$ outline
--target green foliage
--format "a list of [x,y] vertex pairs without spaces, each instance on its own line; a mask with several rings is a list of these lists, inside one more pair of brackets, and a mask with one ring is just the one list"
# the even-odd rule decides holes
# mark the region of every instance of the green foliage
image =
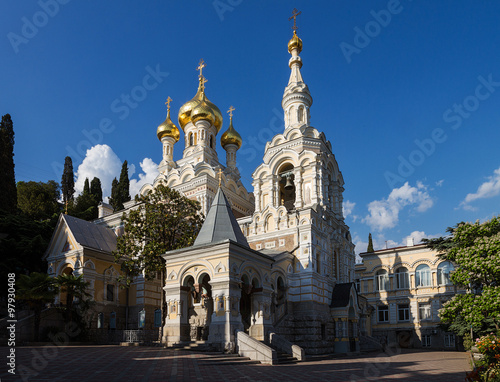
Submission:
[[[90,307],[91,305],[90,294],[86,291],[90,283],[83,280],[83,275],[75,276],[72,274],[61,274],[55,278],[55,284],[66,297],[62,308],[66,322],[81,321],[81,318]],[[74,302],[76,298],[79,301],[76,307]]]
[[28,217],[35,220],[44,220],[52,218],[54,214],[60,213],[61,207],[58,202],[60,195],[59,186],[54,180],[49,180],[47,183],[30,181],[28,182],[21,181],[17,183],[17,203],[20,210]]
[[95,198],[98,204],[103,201],[102,194],[102,187],[100,179],[96,177],[94,177],[91,182],[90,185],[90,192]]
[[426,240],[429,247],[440,251],[441,258],[454,262],[457,267],[451,276],[452,283],[466,288],[468,293],[464,294],[458,294],[445,304],[440,311],[440,318],[443,323],[449,325],[454,332],[461,335],[471,328],[478,334],[485,334],[493,328],[498,329],[500,322],[500,218],[496,217],[483,223],[459,223],[456,227],[447,229],[453,235],[445,238]]
[[[85,179],[83,191],[76,199],[74,203],[70,203],[67,213],[78,218],[89,221],[97,218],[98,214],[98,204],[99,202],[94,194],[92,194],[90,185],[88,177]],[[102,196],[102,190],[101,193]]]
[[137,209],[130,211],[128,215],[123,215],[124,229],[125,233],[118,238],[116,251],[114,253],[115,261],[121,264],[121,267],[125,274],[124,279],[128,287],[134,277],[144,273],[146,279],[153,279],[158,272],[164,272],[164,259],[160,256],[168,251],[186,247],[192,245],[202,225],[202,218],[199,203],[186,198],[178,192],[160,184],[155,190],[144,196],[136,196],[136,202],[140,203]]
[[482,359],[475,362],[476,366],[473,371],[466,374],[466,381],[484,381],[491,382],[500,381],[500,336],[491,333],[480,338],[476,339],[475,345],[482,355]]
[[17,208],[17,200],[15,176],[14,163],[14,136],[13,123],[10,115],[8,114],[2,116],[0,124],[0,210],[8,212],[15,212]]
[[89,180],[87,177],[84,182],[83,194],[90,194],[90,185]]
[[372,253],[370,252],[374,252],[373,242],[372,240],[372,236],[370,232],[369,234],[368,243],[367,252]]
[[124,209],[124,203],[131,200],[130,191],[130,184],[128,174],[128,165],[127,161],[124,161],[121,171],[119,181],[115,178],[112,183],[111,193],[111,197],[109,199],[109,204],[113,207],[114,211],[118,211]]
[[20,300],[28,304],[30,308],[34,311],[34,340],[38,342],[39,336],[39,327],[41,316],[41,312],[46,304],[52,302],[57,294],[57,288],[52,278],[45,273],[40,273],[34,272],[29,275],[22,274],[17,282],[17,292],[16,299]]
[[73,196],[75,191],[74,176],[73,166],[71,157],[67,156],[65,160],[64,168],[62,177],[61,184],[63,199],[64,204],[73,200]]
[[[13,272],[17,274],[21,274],[35,272],[46,272],[47,268],[47,264],[42,258],[52,236],[58,217],[54,215],[50,220],[36,221],[21,213],[11,214],[0,214],[0,254],[0,279],[7,280],[7,272]],[[0,288],[1,297],[6,295],[6,288]]]

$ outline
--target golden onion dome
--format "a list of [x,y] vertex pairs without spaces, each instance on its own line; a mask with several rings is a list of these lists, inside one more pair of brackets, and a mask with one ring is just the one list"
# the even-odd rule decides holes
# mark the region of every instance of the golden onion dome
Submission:
[[184,128],[191,120],[191,113],[192,111],[202,99],[204,93],[203,84],[200,80],[200,82],[197,93],[192,99],[184,104],[180,109],[178,115],[178,120],[181,128],[184,130]]
[[168,110],[167,115],[167,116],[164,122],[158,126],[157,131],[157,136],[160,141],[161,141],[163,137],[172,137],[176,142],[180,139],[180,134],[179,130],[175,124],[171,121],[170,114],[170,110]]
[[223,120],[221,112],[219,108],[205,97],[205,101],[210,108],[211,108],[215,118],[213,124],[216,128],[217,129],[217,133],[219,132],[222,126]]
[[209,105],[204,96],[203,98],[194,108],[191,113],[190,120],[194,124],[198,121],[205,120],[211,123],[209,124],[214,124],[216,118],[213,109]]
[[302,50],[302,41],[298,36],[296,33],[296,31],[295,30],[293,36],[290,40],[288,44],[288,49],[289,53],[291,53],[293,49],[297,49],[299,54]]
[[224,149],[226,145],[233,144],[235,145],[239,148],[237,149],[241,148],[242,143],[242,139],[240,135],[234,128],[232,122],[232,116],[230,119],[230,124],[228,130],[225,131],[221,137],[221,144]]

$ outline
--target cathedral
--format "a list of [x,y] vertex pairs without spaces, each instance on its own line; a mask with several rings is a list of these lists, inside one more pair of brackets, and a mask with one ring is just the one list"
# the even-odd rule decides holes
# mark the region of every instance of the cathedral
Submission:
[[[198,87],[195,96],[179,108],[177,125],[172,121],[169,97],[166,120],[157,127],[157,136],[161,143],[162,155],[158,176],[153,183],[144,185],[139,193],[146,194],[162,183],[199,202],[206,219],[193,246],[163,254],[166,264],[166,278],[164,282],[166,318],[162,324],[160,317],[161,280],[148,281],[139,277],[126,294],[119,286],[120,267],[113,260],[112,252],[118,236],[124,233],[120,216],[135,206],[133,201],[125,203],[125,211],[114,212],[109,205],[100,204],[98,220],[87,222],[62,214],[45,258],[49,263],[48,274],[55,276],[64,273],[82,274],[90,284],[90,292],[96,302],[96,313],[91,326],[100,329],[159,329],[163,342],[169,346],[195,340],[203,340],[222,350],[231,351],[238,347],[237,333],[242,332],[259,341],[267,341],[270,333],[274,333],[303,348],[307,354],[345,353],[359,350],[359,324],[362,312],[354,284],[354,246],[342,211],[344,182],[330,143],[322,132],[311,125],[312,95],[301,74],[302,60],[300,56],[303,44],[294,25],[293,35],[288,44],[290,76],[282,97],[284,130],[266,144],[262,162],[252,174],[252,193],[243,186],[237,166],[237,153],[243,142],[233,118],[233,106],[229,110],[229,123],[225,130],[221,111],[206,95],[203,59],[199,65]],[[218,157],[216,149],[219,142],[226,153],[225,164]],[[183,142],[182,158],[175,162],[173,154]]]

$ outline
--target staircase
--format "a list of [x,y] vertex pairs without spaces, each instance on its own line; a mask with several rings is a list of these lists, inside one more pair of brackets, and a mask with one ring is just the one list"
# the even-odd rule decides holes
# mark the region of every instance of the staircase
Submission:
[[252,360],[248,357],[243,357],[236,354],[217,351],[211,344],[206,341],[185,341],[170,347],[170,348],[181,351],[188,351],[199,352],[210,356],[199,361],[199,363],[208,365],[212,363],[217,363],[217,365],[223,365],[260,364],[259,361]]
[[277,363],[278,365],[285,364],[294,364],[298,362],[297,358],[293,357],[291,354],[280,352],[279,350],[275,349],[277,352]]

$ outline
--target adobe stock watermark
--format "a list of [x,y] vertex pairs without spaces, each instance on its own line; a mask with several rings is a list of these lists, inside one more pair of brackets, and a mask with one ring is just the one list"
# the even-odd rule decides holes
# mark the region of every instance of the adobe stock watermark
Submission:
[[240,5],[243,1],[244,0],[213,0],[212,4],[221,22],[224,21],[224,14],[227,12],[233,12],[236,6]]
[[39,30],[47,25],[50,19],[55,17],[59,12],[61,7],[59,6],[67,4],[72,0],[39,0],[37,3],[41,9],[37,11],[29,18],[25,16],[21,18],[22,25],[21,27],[20,34],[13,32],[8,32],[7,37],[16,55],[19,51],[19,46],[23,44],[28,44],[30,40],[34,38],[39,32]]
[[[149,65],[145,67],[146,74],[143,77],[140,85],[133,86],[129,92],[121,94],[110,103],[110,110],[114,117],[121,121],[125,120],[130,114],[132,110],[138,107],[147,97],[148,92],[155,89],[169,76],[169,72],[163,72],[158,63],[154,68]],[[87,139],[82,139],[74,148],[70,146],[66,146],[67,155],[71,157],[73,161],[80,162],[85,158],[87,150],[98,144],[102,143],[105,134],[110,134],[116,129],[116,125],[111,117],[103,117],[99,122],[98,127],[90,130],[83,129],[82,134]],[[52,164],[52,169],[56,175],[60,175],[63,171],[64,167],[62,163],[54,161]]]
[[[403,10],[400,0],[389,0],[386,9],[376,11],[372,9],[370,12],[372,19],[365,24],[363,28],[357,27],[359,26],[354,27],[355,36],[354,36],[352,44],[345,42],[341,42],[339,46],[348,64],[351,63],[353,54],[360,54],[363,49],[370,45],[371,41],[381,33],[382,29],[386,27],[391,23],[393,16],[402,12]],[[411,2],[413,0],[406,0]]]
[[[445,129],[438,127],[433,129],[429,137],[421,140],[415,138],[414,143],[416,148],[405,157],[401,155],[398,156],[398,163],[397,174],[390,171],[385,171],[384,176],[388,185],[392,189],[399,184],[404,184],[407,178],[415,172],[415,169],[423,164],[427,158],[434,154],[438,144],[445,142],[448,138]],[[468,119],[472,114],[479,109],[481,102],[489,99],[500,85],[500,81],[495,81],[491,73],[486,78],[481,75],[477,77],[478,83],[472,95],[467,96],[459,103],[454,103],[452,107],[445,110],[442,116],[444,123],[451,124],[450,128],[455,131],[463,124],[464,119]]]
[[284,125],[283,114],[282,112],[275,108],[274,107],[272,111],[274,115],[269,122],[269,126],[263,128],[258,131],[257,135],[248,136],[245,140],[241,151],[238,155],[238,158],[245,158],[247,162],[253,161],[257,156],[258,152],[263,150],[267,142],[271,141],[274,136],[278,133],[283,133],[285,129]]
[[382,371],[390,365],[391,361],[390,357],[395,356],[401,354],[401,347],[396,343],[389,343],[385,348],[383,352],[379,353],[376,357],[376,361],[371,362],[365,366],[363,373],[363,377],[355,374],[351,374],[350,378],[350,382],[356,382],[375,381],[380,380],[380,377],[382,377]]

